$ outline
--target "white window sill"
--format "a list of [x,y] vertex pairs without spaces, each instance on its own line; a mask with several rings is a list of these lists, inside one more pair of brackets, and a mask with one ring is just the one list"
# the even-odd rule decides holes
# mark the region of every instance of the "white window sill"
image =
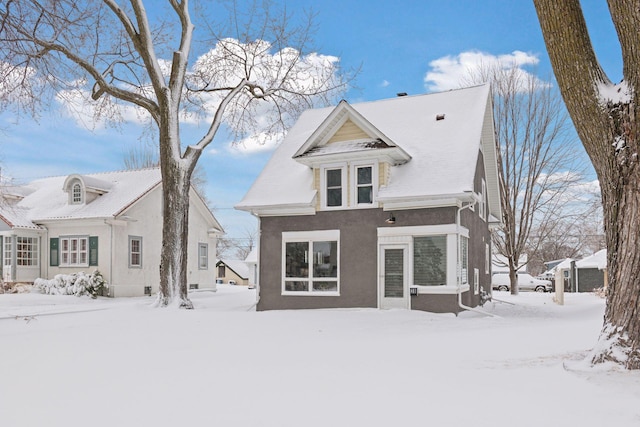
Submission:
[[323,292],[317,291],[313,292],[307,291],[285,291],[280,294],[283,296],[311,296],[315,297],[330,296],[336,297],[334,296],[340,296],[340,292]]
[[469,284],[465,284],[458,286],[452,286],[448,285],[442,286],[411,286],[418,288],[418,294],[455,294],[462,293],[466,292],[470,290]]

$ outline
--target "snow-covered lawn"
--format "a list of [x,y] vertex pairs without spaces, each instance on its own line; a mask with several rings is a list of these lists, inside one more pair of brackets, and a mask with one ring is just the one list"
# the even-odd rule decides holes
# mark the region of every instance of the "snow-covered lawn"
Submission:
[[370,309],[254,312],[255,291],[242,287],[221,285],[218,292],[196,292],[191,295],[197,310],[150,309],[151,298],[114,299],[28,294],[0,295],[0,426],[84,426],[271,426],[275,427],[338,426],[571,426],[640,426],[640,374],[607,369],[587,369],[579,361],[597,341],[605,302],[591,294],[566,295],[565,306],[554,305],[549,294],[523,293],[516,297],[497,291],[494,296],[516,305],[494,302],[484,307],[500,318],[490,318],[467,312],[457,317],[413,311],[382,311]]

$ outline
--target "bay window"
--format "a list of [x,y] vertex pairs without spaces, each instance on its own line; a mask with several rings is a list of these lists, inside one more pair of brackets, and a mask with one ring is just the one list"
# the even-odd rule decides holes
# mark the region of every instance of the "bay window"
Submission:
[[460,236],[460,283],[464,284],[468,284],[468,243],[469,239],[464,236]]
[[435,236],[421,236],[413,238],[413,269],[414,285],[425,286],[443,286],[447,284],[447,239],[446,235],[439,235]]
[[16,239],[16,264],[19,266],[38,266],[39,251],[38,248],[38,238],[34,237],[22,237],[18,236]]

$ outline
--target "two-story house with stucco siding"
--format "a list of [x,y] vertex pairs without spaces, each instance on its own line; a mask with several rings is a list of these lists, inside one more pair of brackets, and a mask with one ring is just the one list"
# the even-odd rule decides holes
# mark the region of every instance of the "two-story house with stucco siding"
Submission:
[[496,145],[490,89],[487,84],[453,91],[352,104],[342,100],[336,107],[310,110],[301,115],[248,192],[236,208],[253,213],[259,218],[258,273],[259,293],[258,310],[357,307],[400,308],[453,313],[479,305],[490,291],[491,250],[490,227],[499,223],[501,216]]

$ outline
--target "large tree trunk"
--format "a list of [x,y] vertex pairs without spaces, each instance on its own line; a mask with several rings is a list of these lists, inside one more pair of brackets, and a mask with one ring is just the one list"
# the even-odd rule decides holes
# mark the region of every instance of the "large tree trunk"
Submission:
[[180,308],[193,308],[192,302],[188,299],[187,271],[188,227],[189,205],[189,179],[181,168],[171,162],[165,162],[162,167],[163,197],[163,240],[161,252],[160,275],[160,291],[158,297],[159,305],[165,306],[172,302],[177,303]]
[[160,273],[160,286],[156,305],[163,306],[174,304],[181,308],[192,309],[193,305],[188,297],[187,274],[189,198],[191,175],[195,166],[198,156],[185,158],[181,156],[178,119],[178,112],[176,106],[171,106],[165,109],[166,114],[160,122],[159,130],[160,152],[160,162],[162,181],[163,205],[163,227],[162,231],[163,241],[161,250]]
[[637,122],[639,111],[638,88],[640,68],[640,12],[635,1],[611,0],[609,6],[621,45],[624,63],[624,83],[613,86],[598,63],[590,42],[586,26],[578,0],[534,0],[548,52],[562,94],[577,131],[593,163],[600,182],[602,197],[605,233],[608,252],[608,268],[609,284],[604,324],[599,345],[593,355],[593,363],[613,361],[631,369],[640,369],[640,241],[640,171],[638,166],[639,138]]

